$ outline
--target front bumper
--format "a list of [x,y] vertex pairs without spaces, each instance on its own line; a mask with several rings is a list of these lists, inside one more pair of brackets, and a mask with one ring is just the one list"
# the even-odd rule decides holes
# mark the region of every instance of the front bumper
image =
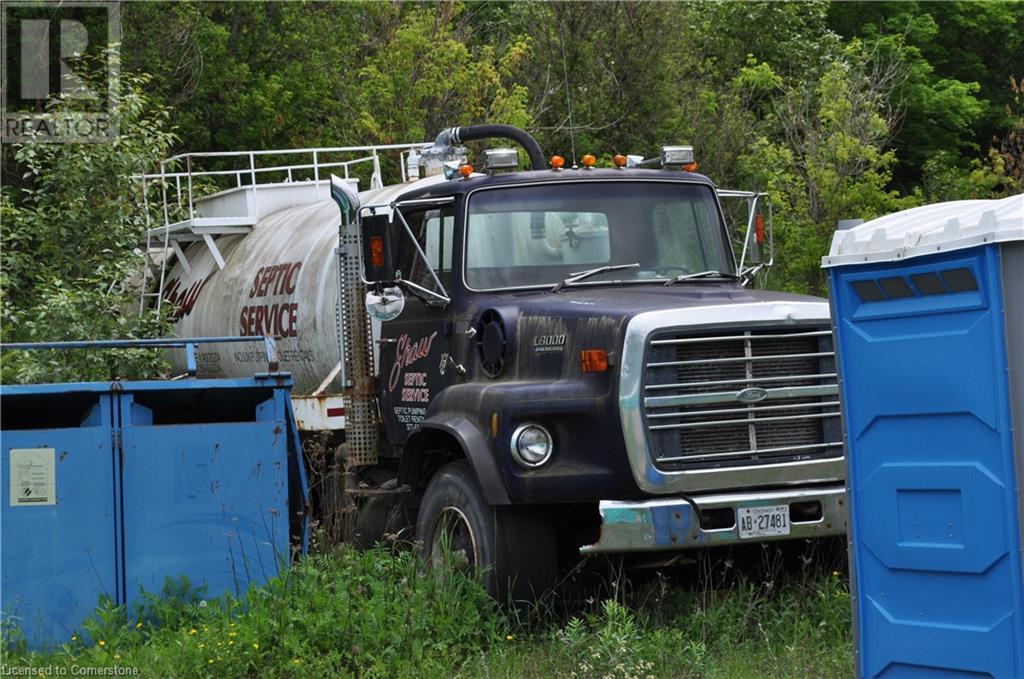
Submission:
[[[643,501],[601,501],[599,506],[602,522],[599,542],[579,548],[582,554],[662,551],[765,541],[810,538],[846,534],[847,516],[844,486],[838,485],[810,489],[799,489],[706,495],[691,498],[703,514],[714,517],[713,527],[702,527],[701,520],[690,503],[678,498],[662,498]],[[740,539],[736,521],[737,508],[789,505],[790,509],[790,531],[789,535]],[[732,524],[727,525],[731,510]]]

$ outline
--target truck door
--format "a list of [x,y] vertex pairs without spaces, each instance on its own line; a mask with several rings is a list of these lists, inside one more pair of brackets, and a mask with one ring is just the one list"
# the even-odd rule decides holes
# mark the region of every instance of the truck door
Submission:
[[[388,440],[393,444],[401,444],[425,416],[428,403],[442,390],[454,381],[454,364],[449,361],[452,328],[450,306],[441,300],[452,287],[452,260],[454,221],[453,204],[423,208],[397,207],[394,219],[398,224],[399,235],[393,241],[395,247],[394,260],[403,280],[410,284],[402,286],[406,296],[405,307],[398,317],[382,324],[380,336],[379,393],[381,412]],[[416,288],[440,293],[440,297],[420,292]],[[409,228],[406,233],[402,219]],[[415,243],[409,238],[410,231]]]

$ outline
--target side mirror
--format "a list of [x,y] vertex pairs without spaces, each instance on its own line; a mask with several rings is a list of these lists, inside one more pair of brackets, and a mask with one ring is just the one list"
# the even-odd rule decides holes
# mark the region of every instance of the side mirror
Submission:
[[380,283],[389,284],[395,281],[395,272],[390,235],[391,227],[390,217],[386,214],[362,215],[361,222],[362,258],[365,278],[368,283]]
[[743,237],[742,248],[739,258],[739,274],[745,285],[764,269],[772,265],[774,256],[774,246],[771,201],[766,193],[726,190],[718,190],[719,199],[740,199],[745,202],[747,210],[746,230]]

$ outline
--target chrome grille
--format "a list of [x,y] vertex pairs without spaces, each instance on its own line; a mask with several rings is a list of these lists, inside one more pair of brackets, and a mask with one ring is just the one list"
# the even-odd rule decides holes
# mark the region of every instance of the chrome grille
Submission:
[[[837,456],[842,452],[837,379],[830,330],[817,328],[799,329],[728,330],[712,335],[695,337],[680,333],[659,333],[649,342],[644,385],[644,409],[652,460],[663,471],[709,467],[737,466]],[[739,401],[736,395],[749,387],[764,390],[764,399],[750,404]]]

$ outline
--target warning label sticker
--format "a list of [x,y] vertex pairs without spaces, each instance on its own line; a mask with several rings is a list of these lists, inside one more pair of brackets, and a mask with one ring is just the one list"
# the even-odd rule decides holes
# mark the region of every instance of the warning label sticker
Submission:
[[55,448],[39,448],[17,449],[11,448],[10,453],[10,506],[21,506],[55,505]]

